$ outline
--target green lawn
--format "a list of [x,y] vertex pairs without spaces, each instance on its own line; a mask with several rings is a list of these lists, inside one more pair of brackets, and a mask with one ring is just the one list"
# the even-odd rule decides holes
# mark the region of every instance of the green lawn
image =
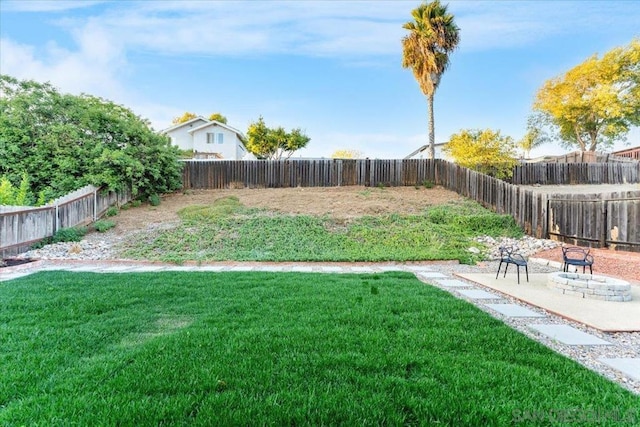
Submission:
[[180,211],[181,224],[175,228],[145,235],[132,242],[120,254],[122,258],[161,260],[174,262],[227,260],[250,261],[401,261],[424,260],[458,260],[464,263],[473,263],[482,257],[467,251],[470,246],[480,246],[472,239],[480,235],[501,236],[521,236],[522,232],[511,217],[493,213],[470,201],[454,203],[432,207],[417,215],[398,215],[368,216],[346,220],[327,216],[289,215],[243,207],[235,197],[220,198],[209,205],[189,206]]
[[[525,421],[523,425],[548,425],[549,418],[561,414],[615,413],[639,422],[639,397],[515,331],[471,305],[404,273],[345,275],[279,273],[176,273],[108,274],[45,272],[0,284],[0,425],[382,425],[512,425],[514,421]],[[614,416],[601,425],[621,425]]]

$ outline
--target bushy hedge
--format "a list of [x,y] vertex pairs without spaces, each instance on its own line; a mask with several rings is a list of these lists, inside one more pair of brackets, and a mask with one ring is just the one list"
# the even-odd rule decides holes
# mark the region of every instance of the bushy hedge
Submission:
[[181,187],[181,165],[178,161],[180,154],[179,150],[171,145],[169,139],[154,132],[147,121],[135,115],[131,110],[107,100],[84,94],[79,96],[61,93],[49,83],[40,83],[33,81],[20,81],[5,75],[0,75],[0,176],[5,176],[14,186],[18,186],[24,174],[28,175],[31,194],[44,194],[46,200],[60,196],[89,184],[114,190],[130,188],[136,197],[143,198],[176,190]]

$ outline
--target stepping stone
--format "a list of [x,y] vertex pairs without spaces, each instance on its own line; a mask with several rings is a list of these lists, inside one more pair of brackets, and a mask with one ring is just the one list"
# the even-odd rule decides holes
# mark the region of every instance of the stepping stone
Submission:
[[313,268],[309,266],[293,266],[295,267],[291,267],[290,271],[295,272],[312,272],[313,270]]
[[131,272],[136,273],[150,272],[154,272],[167,271],[168,267],[162,266],[139,266],[131,270]]
[[[93,271],[100,272],[130,272],[136,267],[130,266],[113,266],[109,267],[98,267],[93,269]],[[76,271],[80,271],[78,270],[73,270]]]
[[459,293],[472,299],[501,299],[501,297],[497,295],[487,292],[483,290],[471,289],[467,289],[469,290],[458,290]]
[[605,358],[604,357],[597,359],[607,365],[623,373],[633,379],[640,381],[640,358]]
[[353,266],[355,267],[351,267],[351,271],[353,272],[372,273],[375,271],[372,267],[367,267]]
[[52,270],[50,271],[59,271],[80,272],[93,272],[104,271],[104,268],[96,266],[80,266],[72,267],[58,266]]
[[538,313],[534,311],[516,304],[484,304],[488,307],[506,316],[511,317],[546,317],[544,314]]
[[407,266],[406,268],[411,271],[414,272],[433,271],[433,268],[424,266]]
[[259,271],[270,272],[281,272],[285,269],[284,268],[283,266],[262,266],[264,267],[259,267]]
[[436,283],[437,282],[443,286],[450,287],[472,287],[473,285],[463,282],[459,280],[451,279],[447,279],[449,280],[436,280]]
[[200,266],[199,268],[198,266],[196,271],[211,272],[219,272],[221,271],[226,267],[222,266]]
[[13,273],[2,273],[0,276],[0,282],[3,281],[7,281],[15,279],[26,276],[31,274],[33,273],[27,272],[15,272]]
[[377,270],[385,272],[388,271],[403,271],[403,269],[401,266],[397,266],[392,265],[388,266],[379,266],[378,265]]
[[254,271],[254,268],[256,267],[250,266],[233,266],[229,268],[228,271],[235,272],[243,272]]
[[322,266],[321,269],[322,272],[340,272],[344,271],[343,267],[335,266]]
[[448,276],[444,274],[437,272],[418,272],[417,275],[423,278],[447,278]]
[[607,341],[603,340],[593,335],[589,334],[567,325],[559,325],[536,324],[532,325],[528,325],[529,328],[560,342],[569,345],[612,345]]

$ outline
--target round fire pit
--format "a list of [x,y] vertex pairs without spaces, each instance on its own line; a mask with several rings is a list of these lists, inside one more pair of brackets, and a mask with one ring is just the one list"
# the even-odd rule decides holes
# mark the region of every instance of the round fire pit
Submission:
[[629,283],[623,280],[608,277],[585,274],[562,272],[557,272],[549,274],[547,286],[562,293],[562,294],[607,301],[622,302],[631,301],[631,288]]

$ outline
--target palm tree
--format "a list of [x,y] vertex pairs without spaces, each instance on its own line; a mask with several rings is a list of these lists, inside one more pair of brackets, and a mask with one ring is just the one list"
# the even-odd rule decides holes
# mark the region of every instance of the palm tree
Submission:
[[459,29],[454,22],[454,16],[447,12],[447,5],[441,5],[440,0],[435,0],[429,3],[424,3],[412,11],[413,20],[403,25],[404,29],[408,30],[409,34],[402,39],[403,52],[402,67],[411,69],[422,91],[428,99],[429,143],[428,158],[434,158],[435,154],[434,145],[435,139],[433,105],[435,92],[440,82],[442,75],[449,65],[449,55],[457,46],[459,42]]

